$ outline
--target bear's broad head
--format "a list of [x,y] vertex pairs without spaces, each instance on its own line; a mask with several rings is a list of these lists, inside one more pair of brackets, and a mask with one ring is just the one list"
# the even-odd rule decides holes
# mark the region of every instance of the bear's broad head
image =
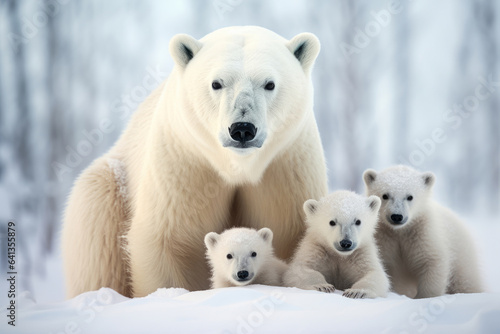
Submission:
[[314,233],[316,238],[339,253],[346,255],[350,254],[364,242],[371,240],[373,237],[378,218],[378,212],[381,204],[380,199],[376,196],[365,197],[350,191],[336,191],[323,198],[318,201],[311,199],[306,201],[303,206],[306,216],[306,221],[308,225],[308,233]]
[[381,198],[382,202],[380,211],[381,219],[390,226],[396,229],[405,226],[421,213],[426,211],[427,202],[431,197],[431,193],[435,180],[434,174],[430,172],[420,172],[407,166],[400,165],[387,168],[378,173],[371,169],[366,170],[363,175],[367,195],[375,195]]
[[272,245],[273,233],[269,228],[263,228],[257,231],[249,228],[232,228],[220,234],[213,232],[208,233],[205,237],[204,241],[207,248],[207,257],[212,267],[214,275],[222,275],[228,281],[239,286],[251,284],[260,271],[261,268],[265,261],[273,256],[273,249]]
[[175,85],[175,98],[179,103],[176,117],[181,121],[175,125],[183,128],[185,140],[190,141],[200,155],[204,156],[227,181],[234,183],[249,181],[255,183],[260,179],[265,169],[275,156],[294,140],[307,122],[308,113],[312,113],[312,88],[310,73],[320,49],[319,39],[309,33],[302,33],[289,40],[261,27],[246,26],[224,28],[211,33],[199,40],[185,34],[177,35],[170,41],[170,52],[176,64],[171,80]]

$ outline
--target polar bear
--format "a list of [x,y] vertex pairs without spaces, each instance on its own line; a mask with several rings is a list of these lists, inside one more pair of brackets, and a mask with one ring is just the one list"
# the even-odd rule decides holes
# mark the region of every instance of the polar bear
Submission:
[[434,173],[427,172],[419,172],[409,167],[400,165],[388,168],[378,173],[370,168],[364,172],[363,177],[366,187],[366,194],[379,196],[382,201],[376,238],[384,265],[391,279],[394,292],[414,298],[423,298],[439,296],[448,293],[470,293],[483,291],[478,264],[472,238],[469,235],[464,225],[454,213],[433,201],[431,192],[435,181]]
[[283,281],[283,275],[287,268],[286,263],[274,256],[274,252],[272,244],[273,234],[269,228],[263,228],[259,230],[248,228],[231,228],[220,234],[213,232],[208,233],[204,239],[207,250],[206,254],[212,270],[212,288],[216,288],[240,286],[251,284],[259,284],[281,286]]
[[365,197],[350,191],[343,190],[334,192],[318,201],[311,199],[305,202],[303,208],[306,214],[308,226],[304,238],[300,243],[287,271],[284,277],[284,284],[287,286],[326,292],[332,292],[336,289],[344,290],[343,296],[354,298],[366,298],[385,297],[389,289],[389,281],[378,255],[378,251],[374,237],[378,217],[378,213],[381,203],[379,198],[375,196]]
[[282,259],[288,259],[305,229],[301,207],[305,199],[322,197],[327,191],[326,170],[322,147],[313,111],[312,67],[320,49],[319,39],[309,33],[302,33],[289,40],[261,27],[244,26],[219,29],[199,40],[184,34],[174,36],[169,47],[175,65],[169,77],[139,108],[114,147],[85,170],[75,183],[66,209],[62,237],[62,245],[67,291],[69,297],[105,286],[127,296],[144,296],[161,287],[181,287],[190,290],[208,289],[210,283],[203,242],[204,236],[211,231],[221,232],[233,226],[260,228],[268,226],[273,230],[276,254]]

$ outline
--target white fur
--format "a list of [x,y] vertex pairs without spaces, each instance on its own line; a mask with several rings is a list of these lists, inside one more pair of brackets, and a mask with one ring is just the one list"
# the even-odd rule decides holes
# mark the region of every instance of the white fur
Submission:
[[[207,248],[207,258],[212,269],[212,288],[217,288],[235,286],[242,286],[250,284],[259,284],[279,286],[283,285],[283,274],[287,268],[287,264],[274,256],[272,244],[273,234],[271,230],[267,228],[263,228],[258,231],[248,228],[232,228],[220,234],[213,232],[208,233],[205,237],[205,244]],[[249,276],[243,279],[237,275],[242,272],[247,272]]]
[[[375,195],[368,198],[349,191],[337,191],[323,198],[319,201],[309,200],[304,203],[304,210],[307,216],[308,228],[284,277],[284,285],[327,292],[332,292],[336,289],[344,290],[344,296],[352,298],[366,298],[385,297],[389,288],[389,281],[379,258],[374,236],[380,204],[380,200]],[[342,251],[341,241],[348,240],[353,244],[348,251]],[[332,220],[335,225],[331,225]]]
[[[77,180],[68,203],[62,237],[62,244],[68,297],[106,286],[128,296],[144,296],[161,287],[181,287],[191,290],[206,289],[209,285],[208,269],[201,242],[208,231],[222,231],[231,226],[271,227],[275,233],[274,243],[277,255],[285,259],[291,256],[294,247],[305,229],[301,205],[308,198],[325,196],[327,190],[326,171],[322,148],[312,108],[313,94],[310,72],[319,50],[319,41],[312,34],[301,34],[288,41],[272,32],[258,27],[228,27],[214,32],[199,40],[187,35],[177,35],[171,41],[169,49],[176,64],[169,78],[141,105],[117,143],[105,156],[95,161]],[[228,126],[237,121],[254,122],[257,129],[256,146],[243,149],[228,146]],[[214,90],[211,83],[218,79],[225,86],[220,90]],[[275,90],[263,89],[271,79],[275,84]],[[119,161],[111,166],[107,162],[109,158]]]
[[[438,204],[432,198],[432,188],[436,177],[431,173],[422,173],[405,166],[393,166],[378,173],[373,170],[366,170],[363,176],[366,186],[366,195],[376,195],[382,199],[379,227],[376,234],[377,241],[385,267],[391,279],[394,292],[417,298],[423,298],[439,296],[448,293],[459,293],[482,292],[482,286],[473,242],[464,225],[454,213]],[[402,224],[393,224],[391,217],[394,213],[403,216]],[[383,199],[385,194],[388,199]]]

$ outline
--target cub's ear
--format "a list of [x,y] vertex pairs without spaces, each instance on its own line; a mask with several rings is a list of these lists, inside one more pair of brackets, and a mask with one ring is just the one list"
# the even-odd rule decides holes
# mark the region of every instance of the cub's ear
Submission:
[[367,202],[370,209],[371,209],[375,212],[378,212],[380,208],[381,204],[381,201],[379,197],[377,196],[372,195],[367,198]]
[[375,170],[371,169],[367,169],[363,174],[363,179],[365,183],[366,186],[370,186],[376,179],[377,174]]
[[435,176],[432,172],[424,172],[426,173],[422,173],[422,176],[424,184],[427,188],[432,188],[433,184],[434,185],[436,177]]
[[173,37],[170,42],[169,47],[170,53],[172,57],[176,64],[180,66],[181,68],[185,68],[186,66],[191,60],[199,51],[203,45],[199,41],[192,37],[186,34],[178,34]]
[[320,43],[318,39],[314,34],[308,33],[302,33],[292,38],[286,45],[291,52],[300,63],[304,71],[308,74],[314,63],[319,53],[320,49]]
[[263,239],[265,241],[269,243],[272,243],[273,236],[273,232],[268,228],[263,228],[257,231],[257,232]]
[[310,216],[314,215],[317,211],[319,202],[313,199],[310,199],[306,201],[303,206],[303,209],[306,214],[306,216]]
[[220,238],[220,235],[214,232],[207,233],[204,239],[204,242],[208,250],[210,250],[214,249]]

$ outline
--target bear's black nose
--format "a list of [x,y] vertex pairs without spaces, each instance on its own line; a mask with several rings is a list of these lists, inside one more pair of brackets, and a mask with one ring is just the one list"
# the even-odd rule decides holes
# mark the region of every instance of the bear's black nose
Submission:
[[237,123],[233,123],[228,129],[230,135],[233,140],[244,143],[245,142],[250,141],[255,138],[256,133],[257,129],[252,123],[238,122]]
[[237,274],[238,278],[242,280],[246,279],[249,276],[249,272],[247,271],[238,271]]
[[396,223],[398,223],[402,222],[403,218],[403,216],[399,214],[392,214],[391,216],[391,220]]
[[345,240],[340,241],[340,246],[344,249],[349,249],[352,245],[352,241],[347,239],[343,239]]

